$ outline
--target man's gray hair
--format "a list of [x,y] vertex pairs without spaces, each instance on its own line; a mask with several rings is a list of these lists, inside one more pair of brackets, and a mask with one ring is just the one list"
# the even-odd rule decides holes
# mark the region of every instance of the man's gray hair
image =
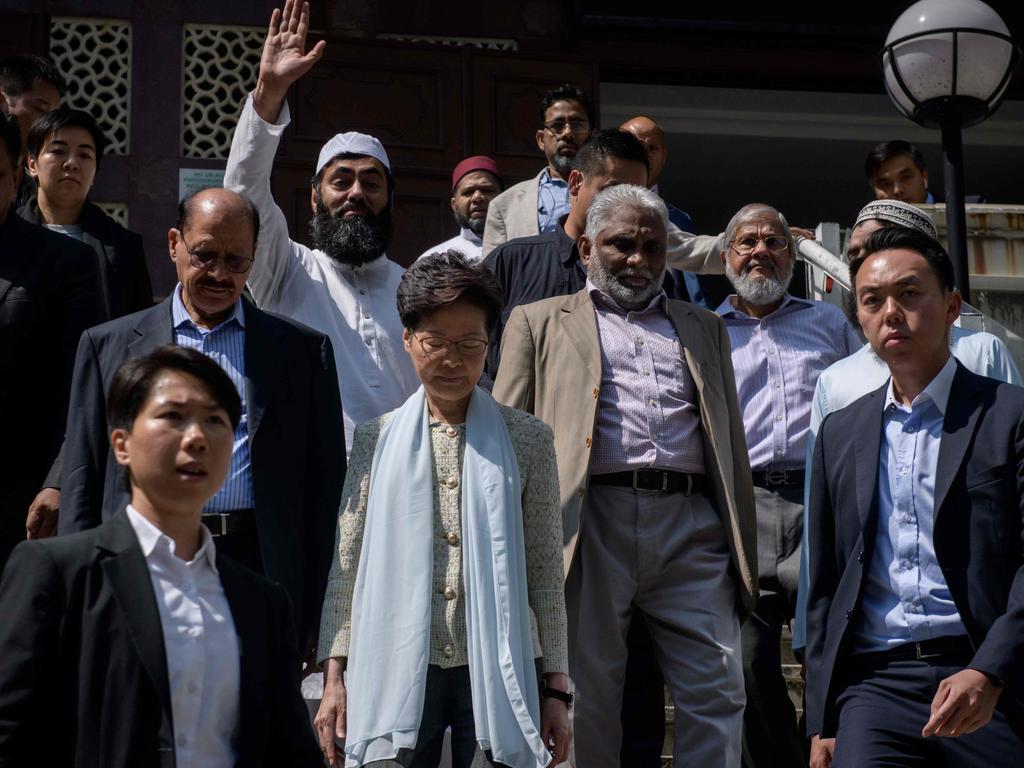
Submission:
[[588,210],[585,235],[590,242],[595,242],[599,233],[605,228],[607,221],[614,212],[624,207],[628,207],[657,216],[662,222],[667,232],[669,220],[667,207],[660,197],[649,189],[637,185],[619,184],[608,187],[595,195]]
[[771,206],[760,203],[752,203],[741,208],[732,218],[727,225],[724,236],[724,250],[731,248],[736,232],[741,226],[751,221],[769,218],[777,220],[782,227],[784,235],[789,243],[790,256],[795,259],[798,255],[797,246],[787,221],[783,214]]

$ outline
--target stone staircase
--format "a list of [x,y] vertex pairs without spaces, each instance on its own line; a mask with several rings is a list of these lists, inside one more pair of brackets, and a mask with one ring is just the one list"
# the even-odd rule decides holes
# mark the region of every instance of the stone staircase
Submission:
[[[802,713],[802,701],[804,685],[800,675],[800,665],[793,656],[791,648],[791,634],[788,627],[783,627],[781,642],[781,650],[783,674],[786,681],[790,697],[797,711],[798,718]],[[663,748],[661,762],[662,768],[672,768],[673,763],[672,752],[674,729],[674,707],[666,689],[665,702],[666,734],[665,744]]]

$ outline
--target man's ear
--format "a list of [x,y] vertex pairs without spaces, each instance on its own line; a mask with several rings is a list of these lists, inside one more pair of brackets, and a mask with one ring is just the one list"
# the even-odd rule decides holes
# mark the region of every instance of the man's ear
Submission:
[[130,434],[127,429],[120,428],[112,430],[110,434],[110,443],[116,462],[123,466],[130,466],[130,461],[127,443],[130,438]]
[[928,188],[928,174],[927,170],[923,171],[922,170],[922,174],[924,182],[924,187],[927,192]]
[[317,208],[317,204],[319,200],[319,195],[318,191],[316,187],[311,185],[311,193],[310,197],[311,209],[311,213],[315,215]]
[[583,173],[577,169],[571,170],[567,183],[569,191],[570,197],[577,197],[579,189],[584,181]]
[[536,131],[536,142],[539,150],[544,153],[544,129],[542,128]]
[[170,228],[168,231],[168,250],[171,260],[175,262],[175,253],[180,234],[179,230],[175,228]]
[[38,171],[37,158],[30,155],[28,155],[25,160],[25,167],[27,168],[29,175],[34,178],[38,178]]
[[581,262],[586,266],[588,266],[591,258],[592,244],[588,237],[584,234],[579,237],[577,242],[577,246],[580,256]]
[[411,333],[408,328],[404,328],[402,336],[403,340],[404,346],[407,352],[412,353],[411,342],[412,337]]

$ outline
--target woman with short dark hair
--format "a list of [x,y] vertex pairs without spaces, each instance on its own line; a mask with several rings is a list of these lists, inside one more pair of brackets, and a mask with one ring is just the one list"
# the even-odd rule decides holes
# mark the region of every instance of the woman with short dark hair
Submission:
[[153,306],[153,294],[141,236],[119,224],[88,199],[107,144],[102,129],[89,113],[63,106],[36,119],[27,136],[26,168],[37,186],[35,195],[24,202],[18,212],[23,219],[74,238],[90,246],[96,252],[99,281],[106,319],[114,319]]
[[[355,767],[379,760],[396,760],[413,768],[435,768],[446,728],[452,728],[453,768],[469,768],[478,744],[496,765],[535,768],[567,759],[569,745],[566,620],[564,603],[560,501],[552,431],[533,416],[498,404],[479,385],[490,333],[501,311],[501,293],[492,272],[452,251],[421,258],[405,273],[398,291],[398,309],[405,327],[404,341],[423,386],[399,409],[357,428],[343,495],[335,557],[325,597],[319,646],[321,663],[326,659],[325,692],[316,721],[324,754],[336,765],[335,737],[345,738],[346,763]],[[538,688],[538,669],[545,682],[543,694]]]
[[201,522],[203,506],[221,487],[231,464],[234,430],[241,416],[241,402],[233,383],[217,363],[194,349],[165,345],[118,368],[109,391],[110,442],[116,461],[128,468],[132,502],[97,528],[54,538],[23,542],[16,547],[0,582],[0,659],[0,766],[45,765],[115,768],[218,768],[322,765],[299,688],[299,655],[287,597],[281,588],[217,552],[213,537]]

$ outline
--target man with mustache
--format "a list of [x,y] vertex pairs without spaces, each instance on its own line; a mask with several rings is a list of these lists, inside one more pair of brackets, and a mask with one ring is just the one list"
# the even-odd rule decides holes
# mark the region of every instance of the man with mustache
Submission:
[[575,85],[563,84],[547,92],[541,102],[536,142],[548,163],[534,178],[516,184],[495,198],[488,211],[483,239],[482,253],[484,258],[496,247],[509,240],[552,232],[557,228],[559,220],[569,212],[569,177],[577,151],[591,137],[596,122],[591,101],[582,89]]
[[787,294],[797,250],[788,225],[782,214],[768,205],[750,204],[737,211],[725,230],[726,249],[720,254],[735,292],[717,308],[729,331],[737,392],[752,472],[757,515],[759,596],[754,614],[741,628],[747,705],[744,717],[743,751],[745,768],[800,768],[805,762],[795,714],[781,670],[780,645],[781,628],[794,615],[802,536],[804,465],[811,402],[817,377],[826,367],[859,349],[861,342],[840,309],[828,303],[802,300]]
[[675,707],[674,759],[678,765],[739,768],[744,696],[740,655],[740,615],[753,608],[756,591],[754,502],[726,330],[721,318],[692,304],[667,298],[661,286],[665,270],[668,215],[664,202],[642,184],[617,184],[597,193],[590,204],[578,249],[588,277],[582,291],[515,307],[506,326],[494,395],[498,401],[534,413],[554,430],[562,506],[571,677],[577,686],[575,764],[587,768],[637,765],[635,754],[620,755],[620,710],[627,665],[627,637],[635,617],[643,612]]
[[400,406],[420,385],[405,349],[395,299],[403,269],[385,256],[391,240],[394,181],[385,149],[376,138],[357,132],[339,133],[322,147],[311,183],[310,198],[313,215],[310,230],[315,250],[290,239],[284,215],[272,197],[270,181],[276,149],[291,116],[285,98],[289,87],[312,68],[324,53],[324,40],[306,51],[309,4],[288,0],[282,10],[274,9],[262,55],[257,85],[246,101],[235,132],[225,174],[225,187],[246,195],[258,208],[264,227],[248,282],[258,306],[301,322],[326,334],[332,341],[343,404],[346,445],[350,447],[355,426]]
[[503,189],[496,162],[492,158],[480,155],[466,158],[457,165],[452,174],[452,191],[451,206],[455,220],[460,228],[460,233],[448,240],[426,250],[419,258],[435,253],[443,253],[449,250],[455,250],[463,254],[469,261],[479,261],[481,257],[483,236],[488,208],[493,200]]
[[77,349],[65,437],[59,534],[91,529],[123,510],[129,498],[125,472],[109,451],[106,397],[115,373],[126,359],[146,354],[160,346],[171,343],[197,349],[220,364],[237,388],[243,411],[234,432],[231,466],[224,484],[204,507],[203,521],[216,540],[217,549],[283,586],[289,596],[303,650],[311,653],[321,609],[345,471],[341,408],[330,340],[320,333],[257,308],[241,297],[261,233],[259,216],[250,202],[234,192],[218,188],[201,191],[181,202],[178,224],[168,231],[168,249],[179,283],[162,304],[86,330]]

